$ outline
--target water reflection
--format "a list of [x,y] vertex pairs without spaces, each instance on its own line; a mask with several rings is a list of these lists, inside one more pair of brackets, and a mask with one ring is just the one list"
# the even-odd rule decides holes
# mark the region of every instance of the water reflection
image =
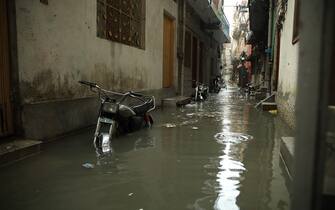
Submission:
[[[240,208],[237,204],[237,199],[240,194],[240,189],[241,182],[244,178],[244,173],[246,169],[243,163],[243,153],[246,148],[246,143],[254,137],[247,134],[231,132],[236,131],[245,132],[249,121],[249,109],[244,109],[242,112],[242,116],[237,114],[232,107],[223,106],[222,109],[223,116],[222,123],[222,132],[215,135],[214,137],[217,142],[224,145],[223,154],[219,158],[219,171],[216,176],[216,180],[220,186],[217,198],[214,205],[214,209],[231,210],[239,210]],[[230,98],[228,97],[227,93],[223,93],[221,101],[222,103],[229,102]],[[241,113],[240,109],[238,113]]]
[[220,133],[214,136],[218,143],[224,144],[223,155],[219,157],[219,171],[216,176],[216,180],[220,186],[219,193],[214,206],[215,209],[228,209],[235,210],[240,208],[237,204],[237,198],[240,193],[240,186],[241,182],[244,178],[244,173],[246,169],[243,163],[244,155],[243,153],[247,146],[247,141],[252,139],[250,135],[235,133]]
[[[137,135],[141,132],[135,133],[137,134],[131,133],[130,134],[114,139],[113,140],[111,146],[111,153],[102,154],[98,152],[96,152],[96,156],[97,160],[96,164],[97,166],[106,167],[115,167],[118,163],[117,164],[118,159],[117,157],[122,154],[134,151],[138,151],[143,150],[150,148],[154,148],[156,144],[156,137],[151,135],[149,135],[149,132],[143,131],[141,131],[142,134],[146,134],[148,135],[143,135],[139,137]],[[126,140],[124,139],[127,138]]]
[[233,160],[230,156],[231,143],[227,143],[226,147],[224,151],[225,154],[222,156],[220,156],[220,165],[219,169],[220,171],[217,175],[217,180],[221,188],[217,199],[215,203],[215,209],[224,209],[237,210],[240,208],[236,204],[236,198],[240,193],[238,189],[239,187],[241,174],[245,171],[244,165],[241,162]]

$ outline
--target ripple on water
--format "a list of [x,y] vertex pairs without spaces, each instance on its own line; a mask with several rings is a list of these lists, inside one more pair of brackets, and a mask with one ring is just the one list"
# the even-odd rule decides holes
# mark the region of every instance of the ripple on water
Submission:
[[218,143],[224,144],[227,143],[239,143],[254,139],[253,138],[253,136],[246,134],[241,133],[225,132],[220,132],[222,133],[217,133],[214,137]]

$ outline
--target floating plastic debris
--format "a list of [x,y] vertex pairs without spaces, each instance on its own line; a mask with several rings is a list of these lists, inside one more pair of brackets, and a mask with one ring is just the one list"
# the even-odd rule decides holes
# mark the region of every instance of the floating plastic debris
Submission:
[[194,124],[198,122],[198,120],[189,120],[185,121],[179,124],[182,126],[190,125]]
[[196,127],[192,127],[192,130],[198,130],[200,128]]
[[163,125],[163,127],[170,128],[175,128],[176,126],[176,124],[171,123],[167,123]]
[[267,112],[271,113],[269,114],[277,115],[278,111],[277,113],[277,110],[271,110]]
[[207,113],[206,113],[202,115],[205,117],[210,118],[215,118],[215,114]]
[[14,148],[14,146],[13,145],[10,145],[5,147],[7,149],[5,150],[10,150]]
[[128,196],[131,196],[135,193],[129,193]]
[[187,113],[186,116],[191,117],[192,117],[196,114],[194,113]]
[[89,163],[86,163],[82,164],[83,167],[89,169],[93,169],[95,167],[94,164]]

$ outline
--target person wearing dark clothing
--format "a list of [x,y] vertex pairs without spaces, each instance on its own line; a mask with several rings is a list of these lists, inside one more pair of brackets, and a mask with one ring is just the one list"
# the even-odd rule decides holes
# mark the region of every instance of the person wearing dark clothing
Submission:
[[247,81],[248,83],[248,72],[245,66],[244,65],[244,61],[239,67],[238,69],[239,73],[239,86],[242,88],[246,87]]

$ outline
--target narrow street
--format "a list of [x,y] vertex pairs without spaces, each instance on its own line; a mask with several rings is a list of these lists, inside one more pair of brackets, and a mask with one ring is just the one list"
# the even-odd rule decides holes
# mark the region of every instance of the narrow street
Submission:
[[93,129],[89,129],[77,134],[44,145],[40,154],[6,167],[0,169],[1,202],[0,209],[130,209],[217,209],[228,210],[247,209],[251,210],[282,209],[289,209],[290,201],[288,192],[280,163],[279,146],[280,137],[292,135],[292,131],[286,126],[280,118],[267,112],[262,112],[255,109],[252,101],[248,101],[239,95],[237,87],[229,87],[218,94],[211,95],[208,101],[188,105],[183,108],[170,108],[158,109],[153,113],[155,122],[154,127],[118,137],[112,141],[114,153],[110,159],[97,160],[92,143]]
[[335,1],[301,0],[45,0],[0,0],[0,210],[46,210],[118,209],[133,210],[189,209],[252,210],[335,210],[335,40]]

